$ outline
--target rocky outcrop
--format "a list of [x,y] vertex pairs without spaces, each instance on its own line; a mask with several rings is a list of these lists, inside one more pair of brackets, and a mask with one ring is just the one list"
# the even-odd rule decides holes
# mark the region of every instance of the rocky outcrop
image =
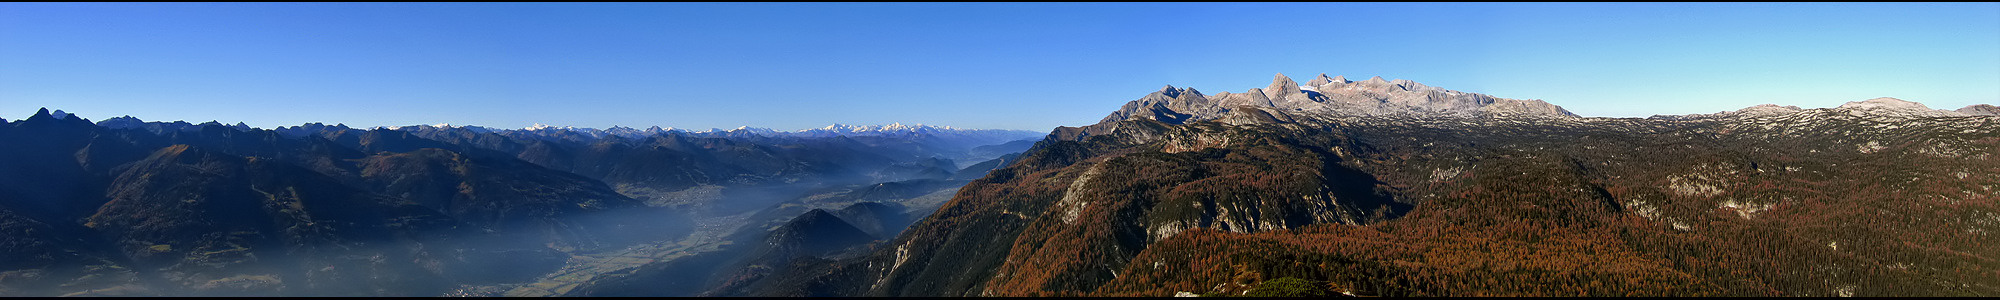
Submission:
[[[1322,74],[1302,86],[1283,74],[1276,74],[1267,87],[1250,89],[1242,93],[1223,92],[1207,96],[1191,88],[1175,88],[1171,85],[1126,104],[1096,124],[1077,128],[1059,127],[1052,136],[1060,140],[1073,140],[1079,137],[1108,133],[1122,120],[1149,119],[1168,124],[1179,124],[1259,115],[1292,114],[1346,116],[1371,116],[1394,115],[1462,117],[1470,118],[1504,116],[1528,117],[1571,118],[1576,115],[1558,106],[1539,100],[1522,100],[1493,97],[1489,95],[1448,90],[1401,79],[1390,81],[1377,76],[1361,82],[1352,82],[1343,77],[1332,77]],[[1256,109],[1250,114],[1233,113],[1245,109]],[[1242,122],[1246,119],[1234,119],[1230,122]]]
[[1964,107],[1955,111],[1963,114],[1972,115],[1995,116],[2000,116],[2000,108],[1993,105],[1985,104],[1977,104]]
[[1769,116],[1789,114],[1801,111],[1802,109],[1796,106],[1780,106],[1772,104],[1763,104],[1738,110],[1733,112],[1737,115],[1746,116]]
[[1962,116],[1967,115],[1958,112],[1932,109],[1920,103],[1887,97],[1883,97],[1860,101],[1848,102],[1834,109],[1860,114],[1917,117],[1933,117]]
[[1836,107],[1805,109],[1795,106],[1782,106],[1771,104],[1763,104],[1736,110],[1705,114],[1671,115],[1656,115],[1651,118],[1675,120],[1693,120],[1711,118],[1763,118],[1788,116],[1804,112],[1817,112],[1858,117],[1881,118],[1919,118],[1942,117],[1989,116],[2000,115],[2000,108],[1985,104],[1972,105],[1954,111],[1948,110],[1932,109],[1921,103],[1886,97],[1882,97],[1861,101],[1848,102]]

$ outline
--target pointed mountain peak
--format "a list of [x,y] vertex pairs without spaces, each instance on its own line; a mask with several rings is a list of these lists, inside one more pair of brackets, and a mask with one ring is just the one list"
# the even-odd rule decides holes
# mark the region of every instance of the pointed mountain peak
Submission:
[[1281,99],[1290,94],[1300,93],[1299,87],[1295,81],[1281,73],[1275,75],[1271,84],[1262,90],[1268,99],[1275,100]]
[[1336,83],[1341,83],[1343,84],[1351,82],[1343,76],[1336,76],[1331,79],[1331,82]]
[[1330,77],[1324,73],[1320,73],[1317,77],[1310,81],[1305,85],[1310,86],[1315,86],[1313,87],[1322,86],[1334,82],[1334,79]]
[[1365,81],[1365,83],[1381,85],[1379,84],[1388,84],[1388,81],[1379,76],[1374,76],[1369,79]]
[[[1288,86],[1295,87],[1298,86],[1296,82],[1290,78],[1281,73],[1277,73],[1273,78],[1271,84],[1265,89],[1268,91],[1272,90],[1278,87]],[[1296,91],[1296,88],[1292,89]]]
[[821,221],[824,221],[820,219],[839,219],[837,216],[822,209],[814,209],[795,218],[795,220],[808,221],[806,222]]
[[1160,90],[1155,93],[1157,93],[1164,96],[1168,98],[1174,98],[1180,96],[1180,91],[1171,85],[1167,85]]
[[51,118],[51,114],[47,108],[40,108],[37,112],[27,119],[30,120]]
[[1405,79],[1397,79],[1391,81],[1391,83],[1400,87],[1405,90],[1409,90],[1413,91],[1418,90],[1422,90],[1429,87],[1420,83],[1411,80]]
[[1191,87],[1183,88],[1179,91],[1184,95],[1188,95],[1203,96],[1201,92]]

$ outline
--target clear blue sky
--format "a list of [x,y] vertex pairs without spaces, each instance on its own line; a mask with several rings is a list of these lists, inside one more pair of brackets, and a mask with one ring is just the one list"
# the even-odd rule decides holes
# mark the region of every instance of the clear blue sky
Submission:
[[1168,84],[1216,92],[1262,87],[1279,71],[1302,81],[1318,74],[1409,79],[1443,88],[1523,99],[1544,99],[1586,116],[1637,116],[1716,112],[1765,103],[1822,108],[1877,97],[1896,97],[1947,109],[2000,101],[2000,3],[1849,4],[1845,3],[1559,4],[1516,3],[1440,4],[1302,3],[939,3],[558,4],[356,3],[322,4],[105,3],[55,4],[0,3],[0,117],[19,120],[40,107],[59,108],[97,120],[122,115],[158,120],[246,122],[257,128],[320,122],[365,126],[446,123],[518,128],[537,123],[586,127],[632,126],[809,128],[830,124],[920,123],[963,127],[1042,130],[1093,123],[1122,104]]

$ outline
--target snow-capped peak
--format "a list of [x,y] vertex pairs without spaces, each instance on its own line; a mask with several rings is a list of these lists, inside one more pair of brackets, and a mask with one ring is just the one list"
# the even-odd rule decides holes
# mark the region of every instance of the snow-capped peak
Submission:
[[[860,127],[849,125],[835,123],[818,129],[819,130],[829,131],[850,132],[858,130]],[[800,130],[800,132],[813,131],[810,129],[806,130]]]
[[860,126],[841,124],[832,124],[824,127],[798,130],[794,133],[811,134],[832,134],[836,135],[857,134],[867,135],[889,133],[945,131],[959,129],[948,126],[932,126],[920,124],[901,124],[899,121],[884,125],[866,125]]

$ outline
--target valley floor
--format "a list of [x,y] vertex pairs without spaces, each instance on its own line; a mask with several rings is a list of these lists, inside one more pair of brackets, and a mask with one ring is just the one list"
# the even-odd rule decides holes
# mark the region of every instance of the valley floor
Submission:
[[729,234],[750,223],[749,218],[754,212],[730,216],[705,218],[696,220],[697,226],[691,234],[680,238],[647,242],[620,249],[588,253],[573,253],[562,268],[529,282],[487,285],[468,285],[442,295],[449,297],[543,297],[560,296],[593,280],[609,276],[623,276],[646,264],[668,261],[721,250],[731,243],[724,240]]

